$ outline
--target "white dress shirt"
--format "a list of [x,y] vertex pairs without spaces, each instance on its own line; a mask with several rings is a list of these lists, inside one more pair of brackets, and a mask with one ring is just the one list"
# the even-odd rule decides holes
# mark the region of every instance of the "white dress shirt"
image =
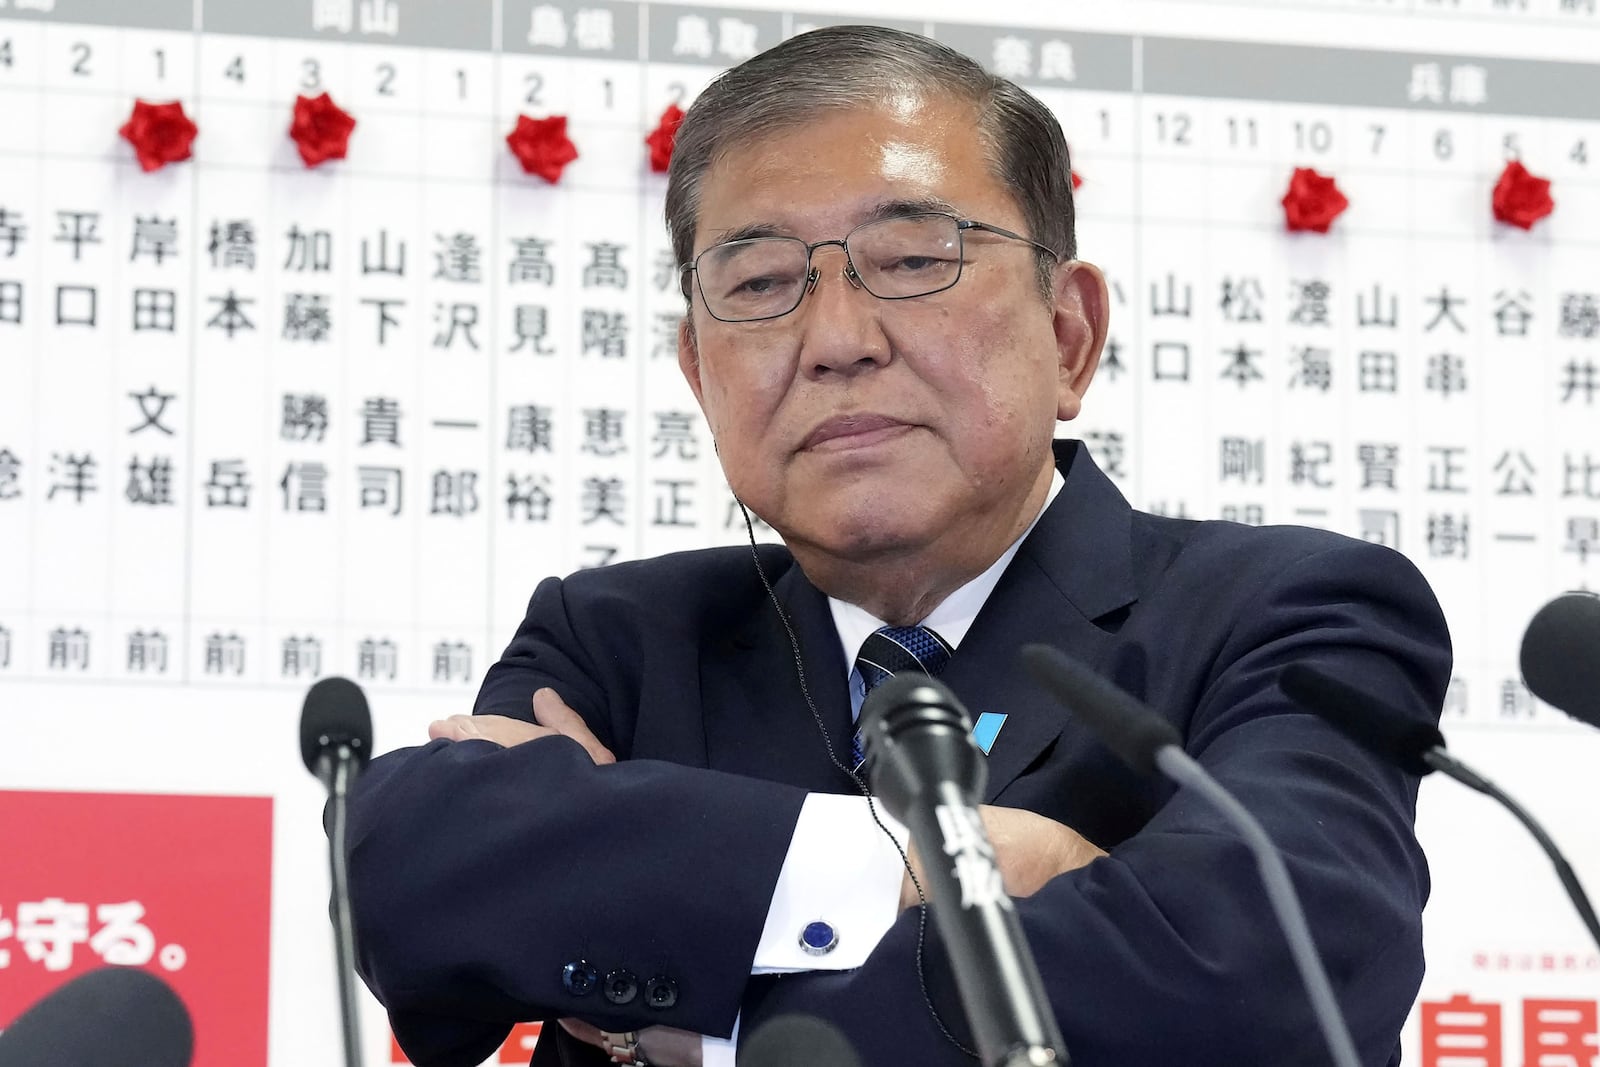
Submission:
[[[864,796],[812,793],[805,800],[778,879],[752,966],[752,974],[853,969],[862,965],[898,916],[904,868],[899,850],[906,847],[910,832],[878,804],[876,811],[893,840],[874,822]],[[1045,501],[1029,526],[988,569],[953,592],[921,621],[956,649],[1034,525],[1065,484],[1062,475],[1055,470]],[[853,717],[858,717],[865,698],[865,682],[853,663],[868,635],[886,624],[860,607],[829,597],[829,604],[847,664]],[[734,1067],[739,1028],[737,1019],[729,1039],[702,1038],[702,1067]],[[808,923],[827,922],[838,936],[833,950],[815,956],[801,947],[800,935]]]

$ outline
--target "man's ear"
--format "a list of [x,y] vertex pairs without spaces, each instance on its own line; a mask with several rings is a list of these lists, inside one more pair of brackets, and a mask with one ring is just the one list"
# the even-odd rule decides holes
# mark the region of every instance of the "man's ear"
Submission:
[[704,409],[703,391],[696,335],[690,318],[687,314],[678,322],[678,360],[680,369],[700,406]]
[[1082,400],[1096,372],[1107,337],[1110,311],[1108,289],[1102,272],[1092,264],[1077,260],[1069,260],[1057,265],[1053,276],[1052,295],[1053,324],[1058,354],[1058,420],[1072,420],[1080,413]]

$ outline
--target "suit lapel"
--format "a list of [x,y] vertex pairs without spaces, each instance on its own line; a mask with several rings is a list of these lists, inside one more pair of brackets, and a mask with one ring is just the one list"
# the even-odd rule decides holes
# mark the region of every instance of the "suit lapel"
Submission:
[[1076,442],[1057,442],[1057,462],[1066,483],[1019,549],[941,677],[956,692],[974,718],[987,711],[1007,716],[988,756],[988,781],[983,800],[990,803],[1054,743],[1068,720],[1066,716],[1022,670],[1017,655],[1022,646],[1037,642],[1051,645],[1092,666],[1099,665],[1115,634],[1100,623],[1136,600],[1131,543],[1131,508]]
[[[743,623],[708,647],[701,658],[701,691],[708,763],[713,768],[797,785],[811,790],[836,792],[851,789],[850,781],[830,763],[824,737],[805,698],[790,637],[770,599],[763,595]],[[850,720],[846,672],[838,637],[824,595],[808,582],[786,553],[762,553],[769,575],[782,571],[773,586],[801,649],[805,684],[837,756],[847,763]]]

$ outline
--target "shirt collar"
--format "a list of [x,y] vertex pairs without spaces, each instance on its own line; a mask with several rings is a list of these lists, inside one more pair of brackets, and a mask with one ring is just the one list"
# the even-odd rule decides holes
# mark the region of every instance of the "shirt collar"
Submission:
[[[936,631],[953,649],[957,648],[1022,543],[1064,486],[1064,479],[1059,470],[1055,468],[1046,498],[1032,521],[989,568],[947,596],[921,623]],[[849,670],[853,673],[855,660],[867,636],[887,624],[860,607],[829,596],[828,602]]]

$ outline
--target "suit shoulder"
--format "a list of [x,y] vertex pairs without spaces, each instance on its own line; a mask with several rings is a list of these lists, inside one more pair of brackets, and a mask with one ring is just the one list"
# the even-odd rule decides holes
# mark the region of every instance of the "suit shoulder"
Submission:
[[1269,582],[1290,569],[1338,568],[1354,578],[1404,575],[1422,581],[1420,573],[1410,559],[1391,548],[1324,529],[1292,525],[1256,526],[1221,520],[1179,519],[1135,511],[1134,535],[1149,556],[1164,561],[1160,569],[1199,572],[1213,576],[1216,581],[1237,585],[1255,585]]
[[[766,595],[749,546],[734,546],[676,552],[574,572],[561,581],[567,604],[623,600],[639,606],[659,606],[681,611],[696,604],[722,604]],[[793,566],[793,558],[782,545],[760,545],[757,554],[768,581],[775,583]]]

